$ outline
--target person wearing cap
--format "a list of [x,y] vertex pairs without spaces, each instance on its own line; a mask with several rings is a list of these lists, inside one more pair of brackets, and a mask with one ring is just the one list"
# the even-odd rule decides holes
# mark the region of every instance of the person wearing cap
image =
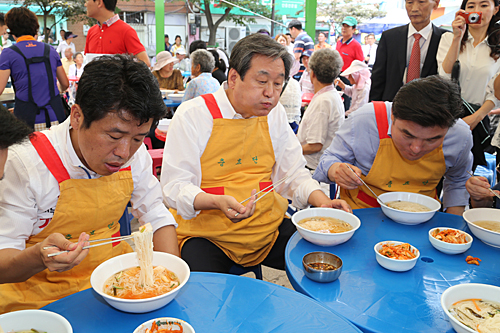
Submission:
[[181,48],[183,49],[178,49],[175,55],[175,56],[178,60],[178,62],[174,65],[174,69],[178,69],[182,72],[189,71],[191,70],[191,62],[189,58],[187,58],[185,49]]
[[169,53],[172,46],[169,42],[169,35],[167,34],[164,35],[165,47],[165,51],[169,51]]
[[[354,17],[350,16],[346,16],[342,22],[342,26],[341,31],[342,38],[337,42],[336,49],[340,54],[343,60],[344,64],[342,68],[342,72],[346,70],[351,64],[353,60],[358,60],[363,61],[364,59],[363,52],[360,44],[353,36],[357,25],[357,21]],[[344,104],[345,110],[349,110],[351,103],[351,98],[344,94]],[[340,77],[344,84],[348,85],[352,84],[344,77]]]
[[302,74],[299,80],[300,88],[301,88],[302,96],[305,94],[313,94],[315,93],[315,89],[310,77],[309,68],[309,60],[313,53],[313,49],[311,49],[304,51],[301,57],[302,66],[301,67],[299,71],[299,72],[302,71]]
[[[296,62],[300,62],[300,60],[304,52],[308,50],[314,51],[314,42],[312,38],[302,29],[302,23],[296,19],[292,19],[288,25],[289,32],[294,39],[295,40],[293,50],[294,57]],[[296,74],[292,70],[292,75]],[[297,66],[294,67],[298,69]]]
[[142,61],[149,67],[151,66],[149,57],[135,30],[129,25],[120,19],[118,14],[115,14],[117,0],[87,0],[85,3],[88,17],[96,19],[98,23],[88,30],[85,46],[86,63],[87,62],[99,55],[106,54],[132,54],[138,59]]
[[345,112],[346,116],[348,116],[353,112],[368,102],[371,83],[370,79],[371,75],[368,65],[362,61],[354,60],[351,65],[340,75],[347,78],[352,85],[352,87],[343,83],[340,79],[336,79],[335,84],[339,86],[344,92],[348,96],[352,98],[350,109]]
[[156,62],[152,70],[153,74],[157,80],[160,88],[162,89],[179,90],[184,90],[183,80],[182,73],[178,70],[174,69],[174,65],[178,62],[177,58],[173,57],[169,51],[160,51],[156,57]]
[[208,51],[200,48],[191,54],[191,75],[193,79],[188,83],[182,102],[192,99],[199,96],[216,92],[220,87],[220,82],[211,75],[215,67],[215,60],[212,54]]
[[343,62],[339,52],[331,49],[321,49],[314,52],[309,61],[308,70],[314,89],[314,95],[306,111],[298,129],[297,138],[301,144],[304,156],[307,162],[306,167],[311,170],[316,169],[322,154],[327,147],[329,147],[337,131],[344,122],[345,117],[344,106],[340,97],[337,91],[333,85],[334,80],[338,77]]
[[65,33],[65,35],[66,39],[60,43],[57,47],[56,51],[60,54],[61,58],[65,57],[65,52],[66,48],[71,48],[73,54],[76,54],[76,48],[74,43],[73,42],[73,38],[75,38],[79,36],[74,34],[70,31],[69,31]]
[[[431,24],[431,15],[434,9],[438,8],[440,0],[421,0],[419,1],[406,1],[405,4],[407,13],[410,20],[409,24],[384,31],[379,42],[375,61],[372,71],[372,87],[370,93],[370,101],[392,101],[398,91],[408,80],[408,71],[412,53],[416,54],[414,59],[421,60],[414,65],[417,71],[412,77],[427,77],[438,73],[437,52],[441,37],[446,31]],[[418,34],[418,44],[414,43],[416,34]],[[415,53],[411,50],[415,49]]]

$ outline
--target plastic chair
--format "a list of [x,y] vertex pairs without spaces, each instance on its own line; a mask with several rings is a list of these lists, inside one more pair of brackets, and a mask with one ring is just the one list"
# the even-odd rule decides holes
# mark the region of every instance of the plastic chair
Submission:
[[153,175],[158,176],[157,168],[162,166],[162,162],[164,149],[150,149],[152,150],[148,150],[148,151],[152,158],[153,162],[152,167]]
[[145,137],[144,139],[144,143],[146,146],[148,150],[149,150],[153,149],[152,145],[152,141],[150,137]]
[[131,234],[131,220],[132,220],[134,216],[130,213],[129,212],[129,207],[131,207],[130,201],[126,207],[124,213],[120,219],[119,221],[120,225],[120,235],[122,236]]
[[263,280],[262,272],[262,268],[260,264],[255,266],[247,267],[242,266],[237,264],[236,264],[231,267],[229,274],[236,275],[241,275],[249,272],[253,272],[255,274],[256,278],[256,279]]
[[493,179],[491,183],[490,183],[492,186],[496,184],[496,156],[488,153],[485,153],[485,157],[487,165],[487,169],[491,170],[493,173]]

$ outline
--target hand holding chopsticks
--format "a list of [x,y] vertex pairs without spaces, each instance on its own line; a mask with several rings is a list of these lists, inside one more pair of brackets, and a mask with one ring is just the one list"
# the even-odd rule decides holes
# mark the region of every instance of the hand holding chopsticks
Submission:
[[[103,245],[110,244],[116,242],[133,238],[132,234],[127,236],[113,237],[111,238],[99,239],[88,241],[90,243],[97,242],[101,242],[103,243],[88,245],[83,247],[83,249],[86,249]],[[47,257],[51,257],[70,252],[69,250],[63,250],[65,251],[60,251],[55,253],[51,253],[47,255]],[[56,247],[54,246],[48,246],[43,248],[45,250],[52,247]],[[108,242],[103,242],[103,241],[107,241]]]
[[[470,194],[474,200],[473,196],[479,197],[483,195],[479,193],[476,193],[478,188],[482,189],[483,190],[487,188],[493,195],[500,199],[500,195],[495,192],[489,187],[490,185],[487,181],[483,181],[485,186],[481,186],[477,184],[468,184],[469,182],[465,185]],[[473,175],[473,173],[469,171],[467,171],[471,176],[472,177],[479,178]],[[487,187],[486,186],[487,183]]]

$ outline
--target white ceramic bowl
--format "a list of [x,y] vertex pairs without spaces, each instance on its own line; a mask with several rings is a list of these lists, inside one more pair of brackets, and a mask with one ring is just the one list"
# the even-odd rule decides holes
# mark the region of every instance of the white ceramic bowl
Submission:
[[441,206],[440,202],[428,196],[420,194],[407,192],[388,192],[378,196],[383,202],[400,201],[407,201],[421,204],[432,210],[428,212],[408,212],[395,209],[382,205],[381,206],[383,213],[394,221],[402,224],[413,225],[419,224],[427,221],[434,216],[435,212],[439,210]]
[[153,266],[160,265],[175,273],[180,281],[180,285],[176,288],[165,294],[145,299],[121,299],[108,295],[103,292],[103,288],[106,280],[114,274],[118,272],[129,268],[138,266],[137,254],[134,252],[132,253],[124,254],[110,259],[101,264],[93,271],[90,281],[93,289],[100,295],[112,306],[121,311],[133,313],[143,313],[152,311],[160,308],[171,302],[188,281],[190,275],[190,271],[189,267],[185,261],[178,257],[167,253],[159,252],[154,252],[153,257]]
[[158,124],[157,128],[161,131],[163,132],[167,132],[171,122],[171,119],[168,119],[164,118],[166,119],[161,119]]
[[175,90],[165,89],[160,88],[161,94],[162,94],[162,98],[166,98],[169,94],[174,94],[175,92]]
[[483,220],[496,221],[500,223],[500,210],[495,208],[476,208],[468,210],[463,213],[463,217],[467,223],[469,228],[474,235],[486,244],[495,247],[500,248],[500,233],[489,230],[478,226],[474,224],[474,222]]
[[[442,252],[448,254],[458,254],[462,253],[466,251],[471,247],[473,240],[472,236],[465,232],[458,229],[451,228],[447,227],[437,227],[429,230],[429,240],[433,247]],[[449,229],[458,231],[466,236],[467,243],[461,244],[457,244],[445,242],[437,239],[433,235],[438,233],[443,230],[447,230]]]
[[[308,241],[314,244],[322,246],[333,246],[341,244],[349,240],[353,235],[356,230],[360,227],[361,223],[358,217],[351,213],[336,209],[328,208],[310,208],[299,211],[292,216],[292,220],[301,236]],[[330,217],[342,220],[350,224],[354,228],[349,231],[341,233],[324,233],[308,230],[298,225],[298,222],[306,218],[315,217],[318,216]]]
[[192,326],[188,323],[180,319],[169,317],[164,317],[160,318],[156,318],[145,322],[136,328],[133,333],[145,333],[147,328],[151,328],[152,323],[157,321],[164,322],[172,322],[177,323],[181,325],[183,329],[183,333],[195,333],[195,331]]
[[175,94],[168,94],[168,99],[172,100],[174,102],[178,102],[178,103],[182,102],[182,98],[184,97],[184,94],[180,94],[179,93]]
[[42,310],[22,310],[20,311],[11,312],[0,315],[0,325],[5,332],[29,330],[33,328],[39,331],[43,331],[53,333],[72,333],[73,330],[70,324],[65,318],[58,314],[53,312]]
[[461,284],[450,287],[441,295],[441,304],[442,308],[454,330],[458,333],[477,333],[477,331],[471,329],[462,324],[449,313],[449,308],[456,302],[467,299],[482,299],[490,301],[500,302],[500,287],[490,285],[473,283],[468,283],[464,284]]
[[376,259],[379,264],[383,267],[389,270],[398,272],[402,272],[410,270],[415,266],[418,259],[421,253],[414,247],[410,244],[412,252],[417,255],[414,259],[402,260],[394,259],[384,256],[378,252],[382,249],[382,245],[388,243],[395,245],[403,244],[405,242],[395,241],[385,241],[377,243],[374,247],[374,250],[376,255]]

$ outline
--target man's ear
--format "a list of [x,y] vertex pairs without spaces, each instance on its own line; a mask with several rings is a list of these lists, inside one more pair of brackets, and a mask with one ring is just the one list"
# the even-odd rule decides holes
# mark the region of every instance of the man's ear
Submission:
[[70,120],[71,126],[73,129],[78,130],[83,127],[84,117],[83,112],[78,104],[74,104],[71,108]]
[[234,88],[237,79],[241,77],[240,76],[234,68],[231,68],[228,73],[227,79],[228,87],[230,88]]

